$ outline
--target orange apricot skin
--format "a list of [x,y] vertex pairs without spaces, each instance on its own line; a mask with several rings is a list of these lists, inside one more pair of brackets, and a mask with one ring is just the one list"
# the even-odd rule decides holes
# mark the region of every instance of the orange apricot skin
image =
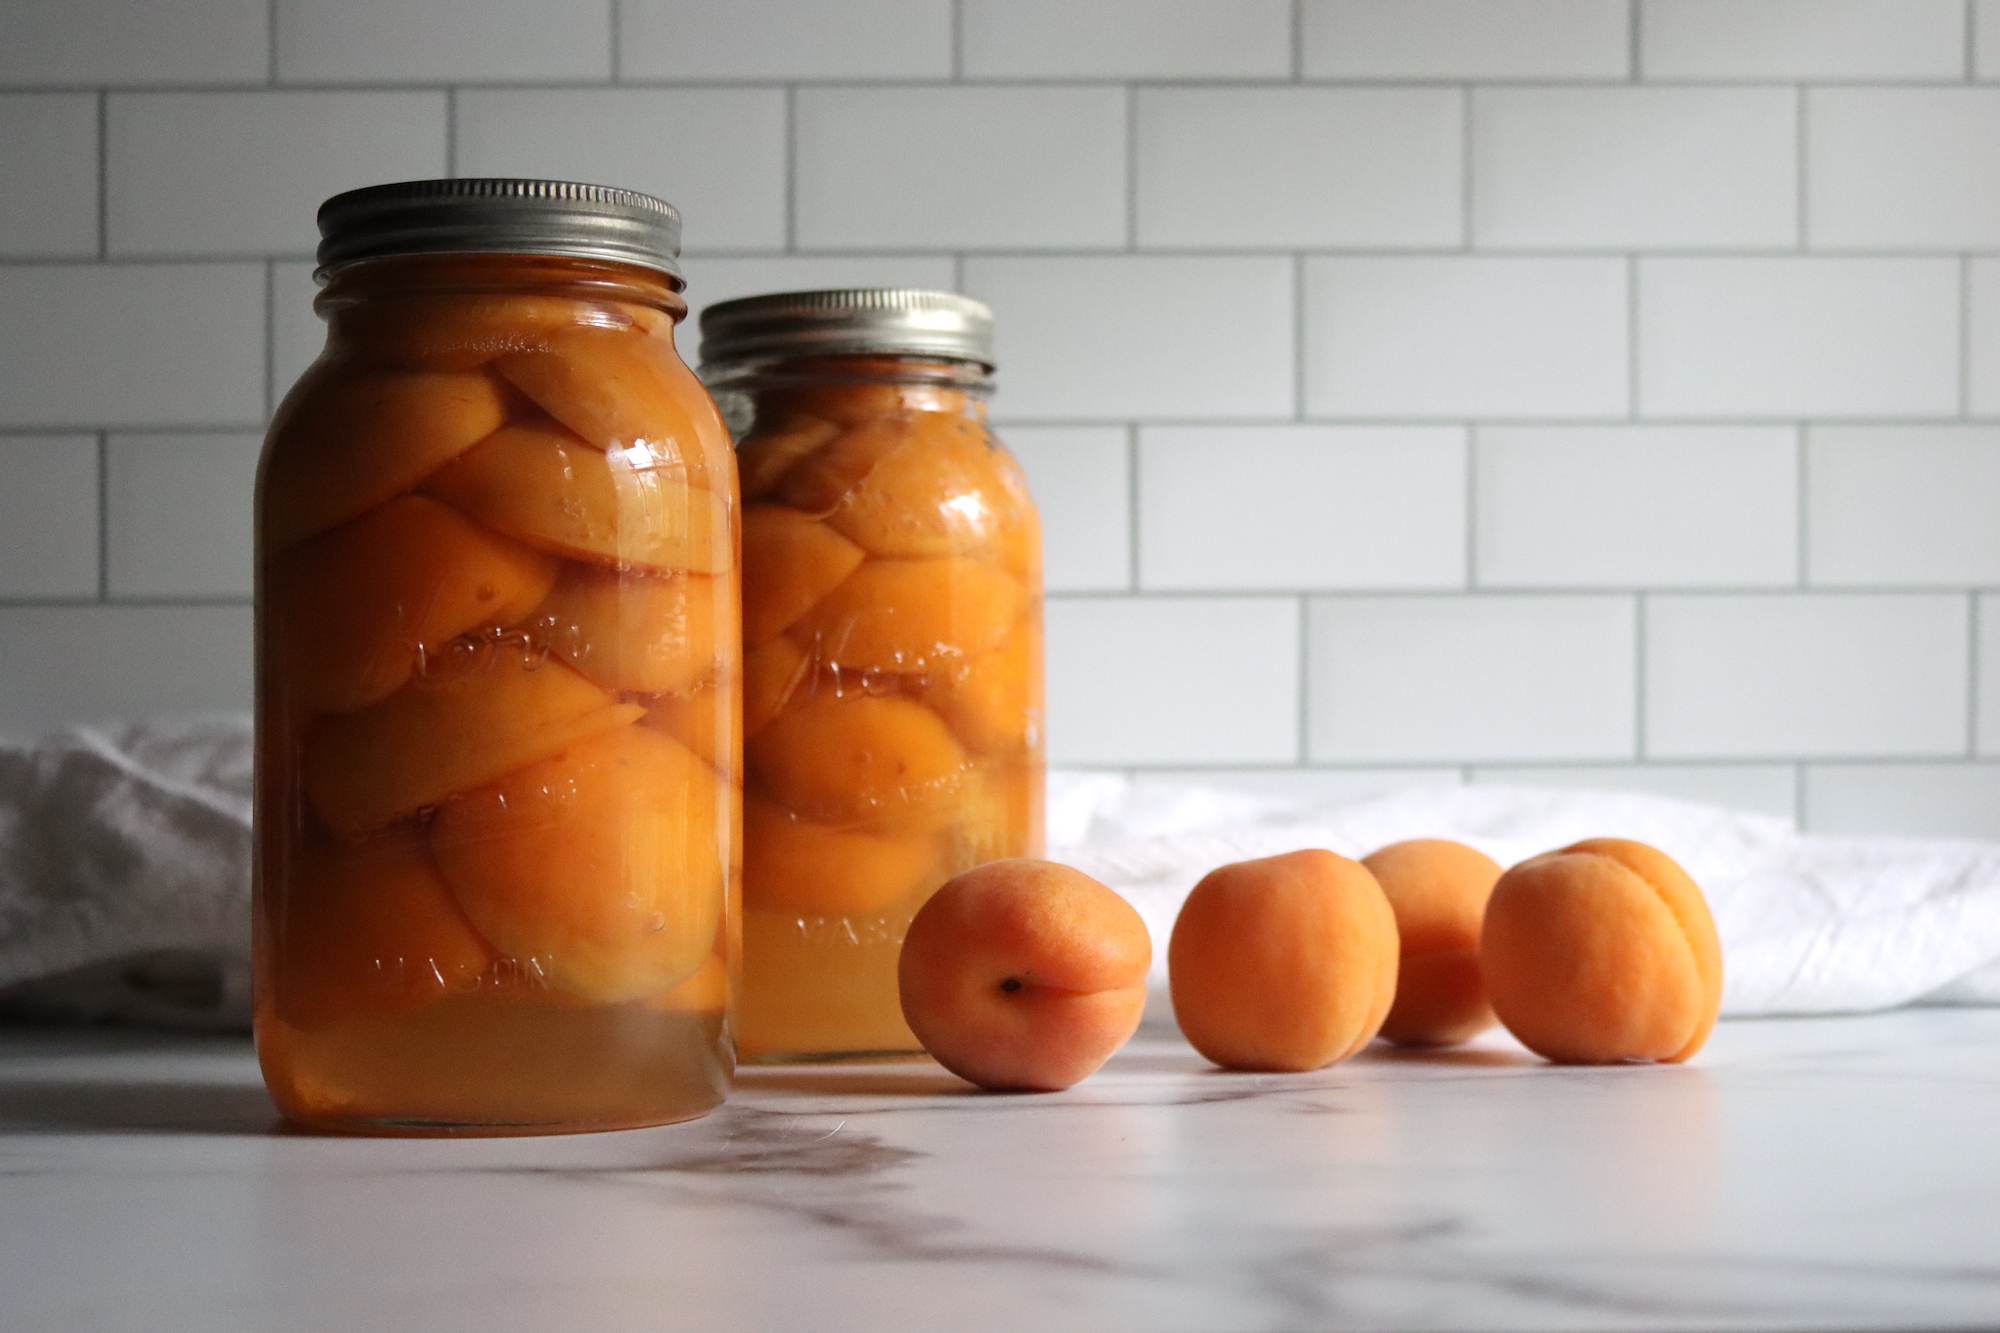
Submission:
[[837,532],[803,513],[778,505],[752,504],[742,512],[743,580],[743,634],[745,647],[756,648],[776,637],[846,579],[864,559],[862,550]]
[[1397,1044],[1424,1046],[1456,1044],[1492,1027],[1498,1021],[1485,994],[1479,971],[1478,946],[1485,904],[1502,868],[1483,854],[1460,843],[1439,839],[1415,839],[1388,845],[1362,860],[1381,886],[1396,916],[1401,950],[1396,997],[1380,1033]]
[[1480,965],[1494,1009],[1507,1029],[1528,1048],[1557,1063],[1597,1064],[1627,1060],[1686,1061],[1705,1044],[1720,1009],[1722,954],[1712,918],[1699,888],[1672,859],[1642,843],[1608,838],[1587,840],[1522,862],[1502,875],[1488,903],[1480,943]]
[[1394,998],[1400,958],[1394,913],[1375,878],[1361,864],[1322,849],[1304,850],[1222,866],[1203,878],[1184,901],[1169,939],[1169,980],[1177,1023],[1200,1054],[1226,1069],[1302,1073],[1341,1061],[1362,1049],[1379,1031]]
[[952,1072],[982,1087],[998,1090],[1051,1091],[1067,1088],[1095,1071],[1130,1038],[1142,1017],[1152,947],[1144,922],[1130,904],[1102,884],[1064,865],[1015,857],[975,867],[946,882],[919,910],[908,929],[899,961],[898,988],[905,1020],[930,1054]]

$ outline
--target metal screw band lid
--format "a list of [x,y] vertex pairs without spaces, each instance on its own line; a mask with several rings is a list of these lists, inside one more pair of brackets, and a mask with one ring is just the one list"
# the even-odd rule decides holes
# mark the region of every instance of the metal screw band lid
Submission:
[[779,293],[712,304],[702,311],[700,357],[705,371],[778,357],[863,353],[931,356],[976,362],[992,370],[992,313],[983,303],[954,293],[913,289],[842,289]]
[[627,263],[663,272],[679,281],[681,215],[671,204],[645,194],[619,188],[565,181],[504,178],[465,178],[400,182],[352,190],[327,199],[316,214],[322,239],[317,251],[320,277],[353,262],[406,255],[449,253],[497,253],[569,256]]

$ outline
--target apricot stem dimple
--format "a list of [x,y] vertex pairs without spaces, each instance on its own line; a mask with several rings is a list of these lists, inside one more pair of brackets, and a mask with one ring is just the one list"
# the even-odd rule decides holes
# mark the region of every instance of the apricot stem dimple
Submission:
[[1023,988],[1023,984],[1018,978],[1010,977],[1001,982],[1000,989],[1005,992],[1010,993],[1017,992]]

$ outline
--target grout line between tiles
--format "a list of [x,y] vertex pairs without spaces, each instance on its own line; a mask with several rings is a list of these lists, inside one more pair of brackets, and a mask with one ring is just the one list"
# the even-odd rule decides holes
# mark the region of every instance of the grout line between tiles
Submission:
[[448,87],[444,90],[446,102],[445,131],[445,174],[447,178],[457,178],[458,172],[459,88]]
[[1628,343],[1626,360],[1627,388],[1627,413],[1630,420],[1641,420],[1641,309],[1642,273],[1638,254],[1627,256],[1625,280],[1627,312],[1626,334]]
[[264,415],[267,424],[274,414],[277,401],[276,331],[278,298],[276,276],[276,261],[268,261],[265,270],[265,312],[263,346],[264,360]]
[[1460,87],[1460,150],[1461,230],[1459,250],[1468,253],[1472,251],[1475,232],[1474,199],[1474,171],[1476,131],[1472,88],[1468,85]]
[[1292,373],[1293,379],[1292,408],[1294,421],[1305,421],[1308,415],[1307,387],[1308,377],[1308,313],[1306,263],[1304,256],[1294,256],[1292,262]]
[[267,83],[275,88],[279,82],[279,0],[268,0],[267,9]]
[[963,0],[952,0],[950,12],[951,70],[952,81],[956,82],[964,80],[964,25]]
[[1977,79],[1978,20],[1978,9],[1976,0],[1965,0],[1964,15],[1964,78],[1968,83]]
[[615,85],[621,81],[622,72],[623,0],[609,0],[609,29],[608,33],[609,81]]
[[1303,0],[1292,0],[1290,11],[1290,80],[1295,83],[1304,81],[1304,23]]
[[1642,18],[1639,0],[1628,0],[1627,13],[1627,59],[1628,63],[1627,82],[1639,82],[1642,76],[1642,61],[1641,40]]

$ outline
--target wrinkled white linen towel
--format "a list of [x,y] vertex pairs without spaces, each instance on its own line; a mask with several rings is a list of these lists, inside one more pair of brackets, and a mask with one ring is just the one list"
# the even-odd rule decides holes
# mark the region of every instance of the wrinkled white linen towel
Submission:
[[[1051,783],[1050,854],[1113,886],[1136,905],[1156,938],[1154,987],[1164,989],[1165,942],[1180,901],[1203,872],[1229,861],[1318,845],[1355,857],[1406,837],[1462,839],[1505,864],[1588,836],[1615,835],[1651,842],[1679,861],[1706,891],[1725,944],[1725,1013],[1739,1015],[1862,1011],[1912,1003],[2000,1003],[2000,843],[1800,836],[1785,821],[1641,795],[1475,787],[1417,789],[1362,803],[1315,805],[1204,788],[1136,785],[1116,776],[1056,774]],[[0,1012],[218,1029],[247,1026],[251,759],[249,722],[233,717],[66,731],[33,743],[0,742]]]

